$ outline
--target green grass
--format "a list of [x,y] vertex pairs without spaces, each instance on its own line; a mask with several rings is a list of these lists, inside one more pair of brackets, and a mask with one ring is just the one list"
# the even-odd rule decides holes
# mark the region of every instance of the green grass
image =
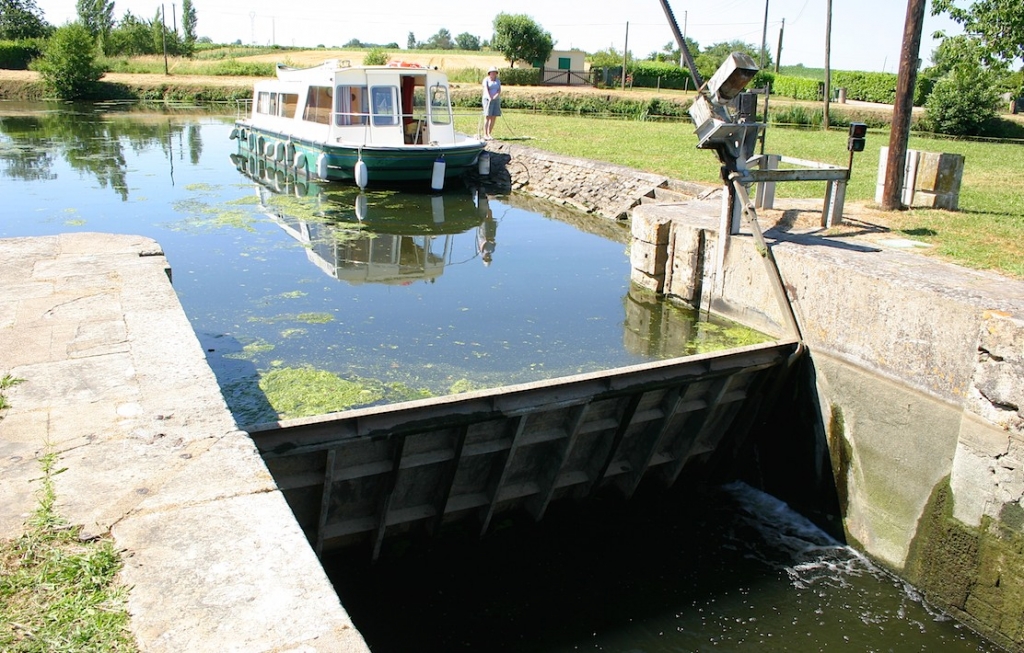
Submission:
[[[1019,144],[951,140],[913,136],[908,147],[926,151],[962,154],[966,158],[958,212],[920,209],[883,213],[884,227],[934,245],[937,254],[959,264],[978,269],[987,269],[1024,279],[1024,186],[1013,181],[1024,178],[1024,148]],[[719,165],[714,153],[697,149],[692,125],[685,122],[634,121],[561,115],[553,116],[507,110],[496,125],[495,134],[498,138],[521,139],[523,144],[560,154],[610,162],[682,180],[719,184]],[[848,160],[846,130],[794,129],[772,126],[767,133],[766,152],[845,166]],[[880,148],[889,142],[889,130],[870,130],[866,151],[856,154],[847,199],[873,206]],[[824,182],[779,184],[776,195],[781,198],[824,198]],[[458,118],[458,129],[476,134],[479,116],[463,115]]]
[[[39,481],[38,506],[26,523],[25,533],[17,539],[0,541],[0,650],[13,653],[70,652],[135,652],[138,648],[128,629],[129,618],[126,607],[126,589],[117,583],[117,574],[122,565],[119,554],[108,537],[86,542],[79,539],[80,528],[70,525],[57,513],[53,477],[64,470],[56,469],[57,455],[48,452],[40,460],[43,475]],[[3,391],[22,381],[5,374],[0,380],[0,408],[8,408]]]

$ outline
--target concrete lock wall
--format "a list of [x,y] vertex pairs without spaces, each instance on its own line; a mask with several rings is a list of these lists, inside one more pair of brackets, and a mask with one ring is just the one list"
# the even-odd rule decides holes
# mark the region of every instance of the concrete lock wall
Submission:
[[[903,195],[903,204],[916,207],[957,210],[965,157],[958,154],[928,152],[908,149],[905,168]],[[880,150],[875,202],[881,203],[888,161],[888,146],[883,146]]]
[[[1012,651],[1024,649],[1024,283],[944,264],[922,256],[848,239],[770,233],[771,246],[810,353],[847,540],[922,590],[928,599]],[[722,200],[695,201],[700,189],[688,187],[689,197],[658,204],[641,204],[676,182],[625,168],[552,155],[518,145],[488,146],[507,155],[512,188],[613,220],[631,214],[633,282],[647,291],[669,294],[775,335],[782,335],[785,320],[751,236],[734,236],[719,244],[718,229]],[[955,209],[963,157],[927,153],[923,167],[919,159],[913,204]],[[654,328],[637,318],[637,333]]]
[[[923,590],[928,599],[1013,651],[1024,647],[1024,283],[994,275],[961,269],[914,253],[841,239],[772,233],[772,249],[811,355],[848,541]],[[785,324],[764,267],[749,235],[730,236],[719,253],[714,216],[717,203],[672,206],[641,205],[632,212],[635,255],[633,279],[779,336]],[[722,273],[714,275],[715,256],[722,256]]]

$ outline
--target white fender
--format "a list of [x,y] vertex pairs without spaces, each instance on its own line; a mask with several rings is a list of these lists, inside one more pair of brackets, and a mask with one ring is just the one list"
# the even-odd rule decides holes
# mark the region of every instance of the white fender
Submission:
[[293,158],[293,164],[296,174],[306,173],[308,175],[307,161],[305,155],[301,152],[295,152]]
[[432,219],[435,224],[441,224],[445,222],[444,204],[443,195],[435,195],[431,197],[431,203]]
[[269,141],[264,144],[264,156],[268,159],[274,159],[274,143]]
[[490,172],[490,155],[486,152],[482,152],[478,158],[478,174],[481,176],[489,176]]
[[321,152],[316,159],[317,176],[321,179],[327,180],[328,168],[328,162],[326,153]]
[[355,163],[354,174],[354,178],[358,187],[362,189],[366,187],[368,182],[368,168],[361,158]]
[[231,132],[230,133],[229,138],[230,140],[234,140],[239,138],[239,132],[238,128],[233,128]]
[[284,142],[279,142],[276,144],[275,159],[279,161],[284,161],[286,156],[286,146]]
[[431,182],[431,186],[432,190],[439,191],[443,189],[444,184],[446,164],[443,155],[434,160]]
[[368,206],[367,205],[367,198],[362,192],[356,197],[355,208],[356,218],[361,222],[365,220],[367,213]]

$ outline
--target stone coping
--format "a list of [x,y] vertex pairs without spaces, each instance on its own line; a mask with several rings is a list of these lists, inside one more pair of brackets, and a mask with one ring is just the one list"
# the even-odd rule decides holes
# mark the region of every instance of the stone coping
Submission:
[[66,470],[54,477],[59,513],[83,529],[83,537],[111,534],[125,561],[121,578],[128,587],[132,630],[142,651],[368,651],[248,435],[238,430],[170,282],[168,264],[157,242],[140,236],[78,233],[0,240],[0,372],[25,380],[6,392],[10,406],[0,422],[0,538],[17,537],[35,506],[40,455],[53,450]]

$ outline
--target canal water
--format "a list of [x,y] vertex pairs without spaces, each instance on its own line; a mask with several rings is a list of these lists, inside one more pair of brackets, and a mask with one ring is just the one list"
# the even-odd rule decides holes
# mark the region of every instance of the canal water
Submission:
[[[621,226],[584,220],[549,207],[454,184],[441,195],[296,182],[269,173],[256,161],[237,157],[229,116],[153,110],[121,105],[81,106],[0,102],[0,238],[91,231],[142,234],[160,242],[173,269],[173,283],[236,418],[242,424],[542,379],[749,344],[765,339],[758,333],[654,299],[629,285],[628,241]],[[324,563],[341,597],[374,651],[855,651],[991,651],[995,648],[924,605],[914,593],[774,500],[740,485],[638,497],[624,505],[609,497],[584,506],[554,506],[540,525],[505,518],[483,540],[450,532],[438,541],[391,545],[374,565],[364,551],[350,551]]]

